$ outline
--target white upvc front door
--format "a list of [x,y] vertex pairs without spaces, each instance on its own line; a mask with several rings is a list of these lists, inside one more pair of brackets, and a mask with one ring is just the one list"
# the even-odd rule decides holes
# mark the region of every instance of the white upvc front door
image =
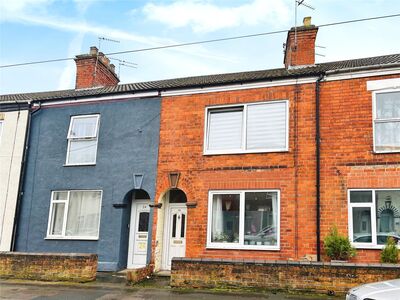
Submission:
[[164,243],[163,267],[164,270],[171,270],[171,261],[173,257],[184,257],[186,249],[186,235],[187,213],[187,209],[186,204],[178,203],[173,203],[168,205],[166,209],[166,220],[164,233],[165,233]]
[[149,204],[149,200],[133,200],[131,208],[130,230],[129,241],[128,257],[127,268],[138,268],[146,266],[147,252],[148,235],[149,227],[149,217],[150,211]]

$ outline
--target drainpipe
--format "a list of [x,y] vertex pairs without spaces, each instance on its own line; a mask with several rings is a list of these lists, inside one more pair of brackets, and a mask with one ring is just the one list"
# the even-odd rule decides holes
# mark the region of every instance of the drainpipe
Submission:
[[316,100],[315,112],[316,118],[316,230],[317,252],[317,261],[321,261],[321,255],[320,224],[320,141],[320,83],[326,74],[320,74],[319,78],[317,79],[315,88]]
[[21,163],[20,178],[19,182],[17,199],[15,215],[14,216],[14,220],[12,237],[11,246],[11,251],[15,251],[16,238],[17,232],[17,228],[20,216],[20,207],[23,195],[24,194],[23,189],[25,181],[26,167],[26,163],[28,155],[28,151],[30,146],[30,138],[31,120],[33,115],[41,109],[41,104],[39,101],[39,108],[33,111],[32,106],[33,108],[31,101],[29,101],[28,116],[27,125],[25,134],[25,138],[23,154],[23,158]]

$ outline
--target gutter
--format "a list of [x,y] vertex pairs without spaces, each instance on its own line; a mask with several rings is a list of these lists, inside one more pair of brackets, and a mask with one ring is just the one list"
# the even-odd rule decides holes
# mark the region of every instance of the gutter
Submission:
[[321,244],[320,229],[321,225],[320,212],[320,146],[321,142],[320,133],[320,82],[324,79],[325,75],[323,72],[316,81],[315,91],[316,99],[315,105],[316,125],[316,138],[315,136],[316,142],[316,233],[317,261],[321,261]]
[[20,217],[20,209],[22,198],[24,194],[23,189],[25,181],[26,171],[26,163],[28,156],[28,152],[30,145],[30,138],[31,120],[33,115],[41,109],[41,104],[39,101],[39,109],[33,110],[33,106],[31,101],[29,101],[29,106],[28,121],[25,134],[25,140],[24,145],[23,158],[21,164],[20,177],[18,189],[16,208],[14,218],[12,237],[11,244],[11,251],[15,251],[16,238],[17,234],[17,229]]

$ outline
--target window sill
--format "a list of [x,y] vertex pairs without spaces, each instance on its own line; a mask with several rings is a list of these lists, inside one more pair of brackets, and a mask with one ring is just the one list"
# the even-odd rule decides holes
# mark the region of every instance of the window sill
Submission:
[[221,155],[240,154],[255,154],[270,153],[274,153],[289,152],[289,149],[272,149],[274,150],[268,149],[259,149],[255,150],[231,150],[211,151],[204,151],[203,154],[204,156]]
[[80,167],[87,166],[96,166],[96,163],[87,163],[85,164],[64,164],[63,167],[77,167],[82,166]]
[[99,237],[58,237],[60,236],[55,237],[51,236],[48,236],[43,239],[48,240],[85,240],[98,241],[99,239]]
[[[362,249],[367,250],[381,250],[386,246],[384,245],[362,245],[352,244],[353,247],[357,249],[364,250]],[[400,249],[400,245],[397,245],[397,248]]]
[[391,153],[395,154],[399,154],[400,152],[400,150],[386,151],[378,151],[374,150],[373,153],[376,154],[391,154]]
[[224,244],[212,245],[208,245],[207,244],[206,249],[214,249],[233,250],[247,250],[276,251],[280,251],[280,246],[275,246],[255,245],[240,245],[236,246],[231,244],[232,245],[226,245],[229,243],[222,243]]

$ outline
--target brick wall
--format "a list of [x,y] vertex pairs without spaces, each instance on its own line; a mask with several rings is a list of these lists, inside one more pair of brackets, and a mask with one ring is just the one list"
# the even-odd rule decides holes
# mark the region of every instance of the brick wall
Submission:
[[128,269],[126,273],[127,277],[127,281],[134,284],[142,281],[148,278],[152,275],[153,271],[153,267],[152,265],[148,265],[146,266],[141,268],[133,269]]
[[182,258],[173,260],[171,276],[171,286],[185,288],[255,288],[271,290],[292,291],[297,291],[310,293],[344,295],[351,287],[370,282],[400,278],[400,265],[372,264],[330,263],[284,261],[266,261],[258,260],[247,261],[208,259],[196,259]]
[[97,260],[97,255],[93,254],[84,254],[38,253],[5,252],[0,252],[0,278],[7,279],[24,279],[46,281],[67,281],[84,282],[96,280]]
[[[156,198],[156,202],[160,200],[165,191],[169,189],[168,173],[172,171],[181,172],[178,188],[182,189],[186,194],[189,202],[197,202],[197,207],[188,209],[186,237],[186,256],[192,257],[227,258],[236,257],[270,259],[298,259],[311,254],[315,254],[316,243],[315,214],[315,151],[314,147],[315,125],[314,111],[315,101],[314,92],[315,84],[305,84],[300,86],[287,86],[172,97],[163,97],[161,107],[160,141]],[[281,251],[227,250],[206,249],[208,190],[226,190],[229,189],[279,189],[281,193]],[[289,99],[289,151],[281,153],[218,155],[203,155],[205,108],[212,105],[243,103],[277,100]],[[158,210],[154,210],[153,237],[156,237]],[[163,241],[153,239],[153,249]]]
[[[178,187],[186,193],[189,202],[197,202],[197,208],[188,208],[186,252],[186,257],[207,258],[235,258],[281,260],[291,259],[300,260],[305,257],[315,259],[316,249],[315,132],[315,84],[301,84],[266,88],[166,97],[162,99],[157,187],[155,202],[161,201],[162,195],[169,189],[168,173],[174,171],[181,173]],[[372,100],[371,92],[366,90],[366,81],[399,76],[386,76],[323,82],[321,88],[321,241],[325,237],[332,226],[337,225],[341,233],[348,234],[347,188],[363,187],[374,188],[383,187],[400,188],[400,154],[373,154],[372,149]],[[277,189],[281,191],[280,231],[281,245],[279,251],[227,250],[206,249],[208,190]],[[205,111],[206,106],[276,100],[289,99],[289,151],[280,153],[237,154],[223,155],[203,155]],[[153,228],[153,261],[162,255],[158,248],[162,241],[162,234],[157,235],[157,215],[163,210],[155,210]],[[379,262],[379,250],[359,250],[355,261]]]
[[[336,225],[343,234],[348,234],[348,189],[363,188],[396,188],[400,189],[400,153],[393,153],[385,154],[373,152],[373,123],[372,92],[367,90],[367,81],[400,77],[398,75],[364,78],[350,80],[326,82],[322,84],[321,93],[321,199],[321,240],[327,235],[331,226]],[[358,249],[357,255],[353,261],[366,262],[379,262],[380,250],[372,250]]]

